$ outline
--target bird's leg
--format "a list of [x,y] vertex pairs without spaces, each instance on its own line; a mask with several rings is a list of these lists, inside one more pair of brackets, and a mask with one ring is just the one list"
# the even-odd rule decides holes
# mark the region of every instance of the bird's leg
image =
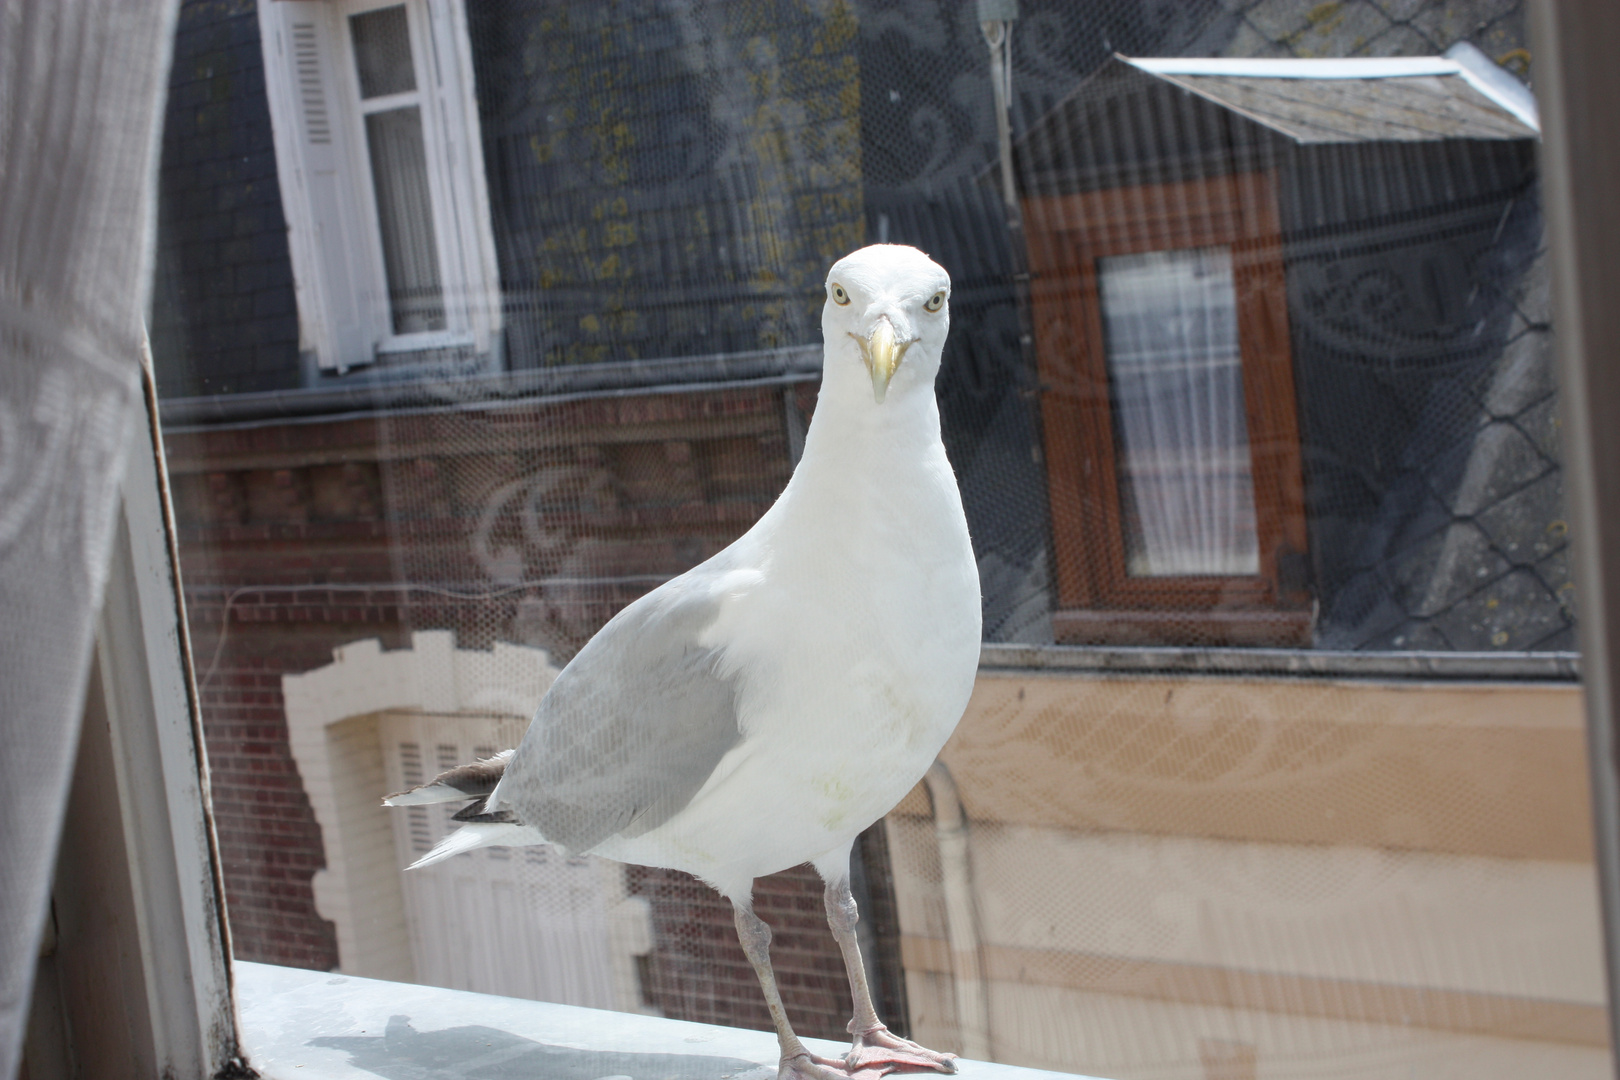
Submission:
[[882,1026],[872,1001],[857,938],[858,910],[847,877],[835,883],[825,884],[824,901],[829,925],[842,954],[852,992],[854,1011],[848,1030],[856,1035]]
[[852,1073],[865,1068],[925,1068],[947,1073],[956,1072],[956,1055],[933,1051],[891,1033],[878,1017],[871,998],[857,939],[858,911],[847,875],[825,885],[824,898],[829,925],[842,953],[852,992],[854,1013],[848,1029],[855,1039],[844,1065]]
[[769,957],[771,934],[769,926],[744,904],[733,901],[735,923],[741,945],[757,975],[778,1036],[780,1049],[779,1080],[849,1080],[838,1062],[811,1054],[794,1033],[785,1013]]

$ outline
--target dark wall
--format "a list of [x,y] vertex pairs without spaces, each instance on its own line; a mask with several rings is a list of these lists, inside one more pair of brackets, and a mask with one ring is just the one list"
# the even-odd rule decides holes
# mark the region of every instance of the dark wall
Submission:
[[508,362],[516,367],[699,355],[817,342],[825,267],[862,242],[860,90],[855,52],[855,17],[848,4],[761,0],[750,2],[581,4],[510,1],[468,5],[482,132],[506,311]]
[[159,197],[158,244],[150,333],[161,394],[171,397],[292,388],[299,383],[297,314],[266,94],[257,18],[253,0],[184,0],[180,10],[163,136]]
[[[468,5],[481,124],[506,314],[508,364],[514,367],[708,354],[807,344],[819,339],[820,280],[826,266],[862,242],[859,94],[854,15],[846,3],[580,4],[515,2]],[[165,397],[297,388],[297,325],[257,26],[252,0],[187,0],[182,10],[164,139],[157,281],[151,332]]]
[[[1556,435],[1549,425],[1553,398],[1550,335],[1532,294],[1544,273],[1540,208],[1531,142],[1452,142],[1298,149],[1285,156],[1279,189],[1287,246],[1290,321],[1304,442],[1308,508],[1321,614],[1318,643],[1338,648],[1568,648],[1572,621],[1559,591],[1565,582]],[[1488,595],[1505,583],[1511,592]]]
[[1484,139],[1299,146],[1233,114],[1119,66],[1083,85],[1019,145],[1021,180],[1031,196],[1103,189],[1254,169],[1275,175],[1288,285],[1288,313],[1301,434],[1319,647],[1415,649],[1568,648],[1572,626],[1565,564],[1540,213],[1533,142]]
[[[864,0],[859,5],[862,158],[867,238],[916,245],[941,263],[952,276],[952,328],[938,385],[947,448],[962,488],[985,595],[985,638],[994,641],[1051,642],[1048,566],[1049,528],[1033,374],[1022,347],[1013,275],[1020,267],[1014,253],[1023,240],[1009,232],[998,184],[996,134],[988,51],[972,4],[940,4],[927,0]],[[1029,131],[1117,49],[1137,56],[1209,52],[1234,31],[1213,3],[1144,4],[1129,0],[1022,0],[1014,33],[1014,133]]]

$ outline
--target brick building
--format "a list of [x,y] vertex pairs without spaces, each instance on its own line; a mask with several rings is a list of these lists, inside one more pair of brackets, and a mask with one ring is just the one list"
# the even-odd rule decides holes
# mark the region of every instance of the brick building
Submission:
[[[400,649],[416,628],[453,628],[461,647],[487,647],[499,640],[544,643],[562,659],[615,611],[654,582],[716,552],[768,508],[791,469],[783,401],[806,407],[813,396],[796,383],[788,388],[705,390],[385,418],[370,416],[303,425],[170,430],[167,447],[177,512],[188,540],[183,557],[209,740],[216,813],[231,890],[233,934],[239,956],[301,966],[336,967],[340,958],[329,926],[316,911],[309,878],[323,865],[321,839],[287,745],[281,676],[327,665],[335,648],[369,637]],[[724,1022],[766,1022],[756,984],[735,940],[728,907],[706,887],[669,872],[637,871],[633,889],[654,896],[654,924],[665,930],[645,972],[649,1002],[673,1015]],[[759,911],[780,928],[776,948],[784,995],[810,1031],[841,1031],[842,964],[822,919],[819,879],[806,867],[759,886]],[[519,501],[536,489],[548,501],[546,564],[529,570],[543,585],[477,585],[480,555],[495,559],[523,536]],[[466,543],[492,506],[505,512],[480,549]],[[696,971],[709,989],[700,996],[687,993]],[[871,852],[872,877],[881,880],[885,860]],[[880,895],[868,904],[879,921],[885,901]]]
[[[512,642],[544,649],[559,664],[625,602],[721,549],[756,520],[784,485],[815,401],[820,273],[847,249],[878,239],[917,243],[953,270],[953,337],[940,390],[947,435],[978,546],[990,639],[1052,642],[1049,496],[1037,386],[1021,344],[1015,253],[989,171],[996,155],[984,42],[959,5],[753,2],[702,6],[508,3],[401,4],[412,32],[465,59],[464,81],[431,99],[424,67],[396,110],[423,109],[422,146],[475,147],[417,187],[350,184],[344,200],[322,202],[315,116],[293,89],[309,70],[333,79],[363,33],[317,4],[187,0],[182,6],[164,145],[157,288],[151,322],[237,955],[323,969],[342,962],[311,882],[327,855],[288,737],[282,679],[331,664],[334,650],[369,638],[402,650],[419,630],[451,630],[462,650]],[[1446,378],[1431,378],[1435,350],[1382,384],[1389,458],[1344,480],[1344,433],[1305,442],[1334,451],[1306,478],[1317,521],[1341,542],[1311,546],[1315,645],[1380,649],[1568,648],[1561,538],[1542,535],[1560,503],[1534,188],[1519,177],[1497,227],[1468,222],[1471,264],[1457,281],[1486,283],[1492,347],[1445,352]],[[1136,55],[1432,55],[1465,38],[1513,66],[1525,40],[1517,4],[1261,2],[1167,6],[1025,2],[1015,63],[1014,131],[1027,136],[1116,51]],[[632,870],[626,887],[652,900],[652,943],[639,976],[647,1004],[678,1017],[761,1026],[766,1017],[725,907],[704,888],[662,872]],[[815,876],[802,868],[759,885],[788,1007],[803,1033],[836,1036],[846,1020],[841,962],[824,925]],[[441,308],[367,332],[363,288],[347,310],[332,280],[349,280],[322,238],[361,205],[383,228],[355,279],[382,293],[419,268],[387,217],[416,197],[440,214],[433,241],[446,265]],[[908,1012],[886,839],[878,829],[860,851],[883,1011],[900,1028]],[[383,139],[361,61],[349,140],[381,161]],[[1507,602],[1537,633],[1491,621]],[[341,13],[363,18],[393,7],[359,2]],[[1431,317],[1461,335],[1456,311]],[[478,202],[482,219],[446,221]],[[1186,634],[1170,647],[1219,644]],[[1359,364],[1366,340],[1339,349]]]

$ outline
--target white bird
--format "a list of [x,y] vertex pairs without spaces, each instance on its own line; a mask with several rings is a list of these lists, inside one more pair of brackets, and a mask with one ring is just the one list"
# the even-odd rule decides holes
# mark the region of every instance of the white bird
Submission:
[[[516,751],[447,772],[429,784],[384,800],[391,806],[474,799],[456,818],[467,823],[413,865],[421,867],[481,846],[541,844],[694,874],[731,900],[740,942],[759,978],[779,1039],[781,1080],[842,1080],[857,1070],[928,1069],[954,1073],[956,1059],[891,1034],[875,1014],[857,945],[848,864],[855,837],[888,812],[922,777],[960,720],[972,689],[981,642],[980,589],[961,498],[942,443],[934,386],[949,325],[949,275],[922,252],[903,245],[875,245],[853,252],[830,268],[822,320],[825,344],[822,388],[800,461],[781,497],[748,532],[716,556],[628,605],[599,631],[556,678]],[[852,1048],[842,1063],[811,1055],[795,1035],[782,1006],[769,959],[770,928],[752,911],[753,880],[807,862],[822,875],[829,923],[845,960],[853,997]]]

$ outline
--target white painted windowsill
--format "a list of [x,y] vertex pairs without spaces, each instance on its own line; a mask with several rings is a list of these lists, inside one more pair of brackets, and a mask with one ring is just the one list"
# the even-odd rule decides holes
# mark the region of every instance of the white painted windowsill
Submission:
[[[633,1014],[604,1011],[239,961],[233,965],[243,1047],[250,1064],[267,1080],[471,1080],[499,1076],[592,1080],[769,1080],[776,1075],[777,1045],[773,1034]],[[966,1060],[957,1074],[965,1080],[1075,1080],[1065,1074]],[[806,1039],[812,1052],[838,1057],[846,1044]]]

